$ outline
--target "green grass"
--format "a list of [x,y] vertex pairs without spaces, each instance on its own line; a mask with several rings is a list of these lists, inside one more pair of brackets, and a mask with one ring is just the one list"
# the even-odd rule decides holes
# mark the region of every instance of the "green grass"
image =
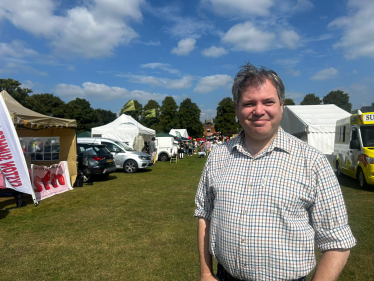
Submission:
[[[88,185],[41,201],[39,207],[34,207],[29,200],[27,207],[15,209],[15,201],[11,198],[0,198],[0,245],[1,253],[0,280],[198,280],[198,257],[196,241],[197,220],[193,218],[195,193],[205,160],[194,155],[174,164],[159,162],[150,170],[141,171],[135,174],[126,174],[122,172],[111,174],[108,180],[95,182],[93,186]],[[350,225],[359,244],[352,249],[351,256],[339,280],[374,280],[373,264],[374,250],[374,230],[373,226],[374,208],[374,192],[366,190],[358,190],[355,182],[348,178],[342,178],[341,183],[349,214]]]

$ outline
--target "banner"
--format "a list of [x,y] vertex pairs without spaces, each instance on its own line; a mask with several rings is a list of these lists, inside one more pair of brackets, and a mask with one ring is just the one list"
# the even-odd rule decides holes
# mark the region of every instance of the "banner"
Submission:
[[0,165],[2,188],[10,188],[20,192],[32,195],[35,204],[37,204],[32,186],[31,185],[29,174],[26,163],[19,140],[8,110],[1,95],[0,96]]
[[31,165],[31,171],[32,185],[34,189],[35,194],[38,201],[45,199],[54,195],[62,193],[73,189],[70,183],[70,177],[68,167],[66,161],[62,161],[58,164],[55,164],[48,167],[47,166]]

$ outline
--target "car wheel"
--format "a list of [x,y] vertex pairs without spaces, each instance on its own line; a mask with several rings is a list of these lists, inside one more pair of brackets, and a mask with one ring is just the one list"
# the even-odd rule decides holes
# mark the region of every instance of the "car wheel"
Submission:
[[124,172],[129,173],[134,173],[138,170],[138,166],[136,162],[136,161],[133,160],[129,160],[124,163]]
[[367,186],[367,185],[366,181],[365,176],[361,168],[358,168],[357,177],[357,178],[360,188],[366,188]]
[[341,177],[342,176],[339,163],[337,160],[336,165],[336,173],[337,177]]
[[165,154],[161,154],[159,157],[160,160],[163,161],[163,162],[168,161],[168,156]]

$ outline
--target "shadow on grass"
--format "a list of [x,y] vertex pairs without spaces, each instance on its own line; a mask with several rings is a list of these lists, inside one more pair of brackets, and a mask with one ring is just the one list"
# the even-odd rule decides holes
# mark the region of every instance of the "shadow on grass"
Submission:
[[345,175],[340,175],[342,176],[338,177],[339,184],[348,188],[359,190],[363,190],[371,192],[374,192],[374,186],[368,186],[367,188],[363,189],[361,189],[356,179],[353,178]]

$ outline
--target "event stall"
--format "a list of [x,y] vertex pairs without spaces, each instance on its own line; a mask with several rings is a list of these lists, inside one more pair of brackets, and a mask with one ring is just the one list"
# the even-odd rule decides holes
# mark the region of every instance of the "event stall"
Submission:
[[180,138],[184,138],[189,139],[189,135],[188,134],[187,129],[171,129],[169,133],[169,134]]
[[348,117],[352,114],[333,104],[327,104],[325,105],[300,105],[284,106],[284,109],[281,123],[281,127],[287,132],[306,142],[320,151],[325,154],[332,154],[334,150],[334,142],[336,121],[343,118]]
[[139,123],[135,119],[128,115],[123,114],[112,122],[102,126],[91,128],[91,137],[101,137],[113,139],[121,142],[126,143],[132,146],[136,137],[140,134],[146,142],[150,141],[155,135],[155,130],[146,127]]
[[74,183],[77,175],[76,160],[76,129],[77,125],[76,120],[59,118],[44,115],[33,111],[23,106],[5,91],[1,91],[1,95],[3,99],[16,128],[16,132],[19,138],[23,152],[27,159],[31,160],[32,164],[43,166],[50,166],[65,161],[67,162],[68,172],[69,177],[72,185]]

